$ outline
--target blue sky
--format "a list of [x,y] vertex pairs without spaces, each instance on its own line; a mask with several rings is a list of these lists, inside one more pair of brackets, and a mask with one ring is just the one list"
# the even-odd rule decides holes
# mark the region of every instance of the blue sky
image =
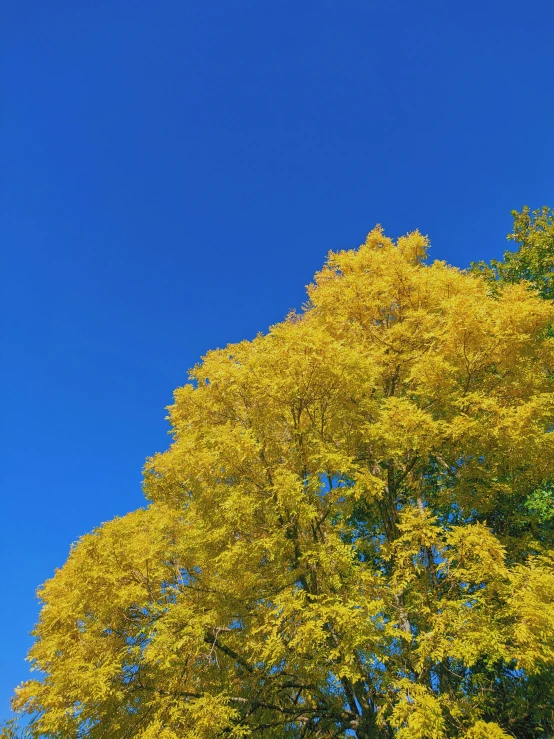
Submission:
[[164,408],[192,365],[209,349],[254,335],[302,304],[305,286],[330,249],[356,247],[378,221],[392,237],[417,227],[432,238],[432,256],[465,267],[471,259],[500,257],[511,224],[510,209],[554,203],[553,3],[543,2],[309,1],[65,0],[4,0],[0,13],[1,97],[2,380],[3,520],[0,550],[3,578],[0,613],[0,717],[6,715],[12,687],[28,675],[23,661],[38,612],[34,589],[65,561],[70,544],[97,524],[142,505],[141,470],[144,458],[168,445]]

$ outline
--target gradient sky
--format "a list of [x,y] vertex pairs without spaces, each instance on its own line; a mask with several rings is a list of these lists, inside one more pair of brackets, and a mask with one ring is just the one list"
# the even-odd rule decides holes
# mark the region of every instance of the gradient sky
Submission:
[[254,336],[304,302],[304,288],[330,249],[355,248],[378,221],[394,237],[417,227],[432,238],[432,256],[465,268],[471,259],[501,256],[511,224],[510,209],[554,203],[554,6],[552,2],[313,0],[156,0],[2,0],[0,12],[1,94],[2,392],[2,476],[0,718],[7,715],[11,688],[28,675],[24,658],[38,610],[34,589],[64,563],[71,543],[98,524],[142,505],[141,470],[145,457],[168,446],[165,410],[174,388],[186,382],[187,370],[209,349]]

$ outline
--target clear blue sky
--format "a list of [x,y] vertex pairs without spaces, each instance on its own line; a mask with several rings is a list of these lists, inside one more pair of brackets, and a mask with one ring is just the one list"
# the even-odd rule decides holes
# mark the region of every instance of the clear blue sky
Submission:
[[2,476],[0,716],[5,716],[12,687],[28,674],[23,660],[39,609],[33,591],[65,561],[70,544],[97,524],[142,505],[141,468],[145,457],[168,446],[164,408],[189,368],[209,349],[255,335],[303,303],[305,286],[330,249],[356,247],[377,221],[394,237],[417,227],[432,238],[432,256],[466,267],[471,259],[501,256],[511,222],[510,209],[554,203],[554,3],[546,2],[315,0],[157,0],[3,0],[0,11],[1,85],[2,394]]

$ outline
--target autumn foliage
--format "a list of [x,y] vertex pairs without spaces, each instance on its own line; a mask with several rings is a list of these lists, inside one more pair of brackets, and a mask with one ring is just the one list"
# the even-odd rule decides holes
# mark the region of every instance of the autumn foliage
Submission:
[[520,281],[505,281],[457,269],[439,261],[426,264],[427,239],[416,231],[394,243],[377,227],[358,250],[332,253],[309,289],[304,313],[291,315],[264,335],[209,353],[190,374],[190,383],[177,390],[170,414],[174,440],[169,450],[147,461],[144,486],[149,506],[98,528],[74,545],[66,564],[39,591],[44,604],[30,657],[40,676],[18,688],[15,708],[32,716],[27,732],[35,738],[188,739],[215,737],[365,737],[407,739],[527,739],[554,736],[554,519],[549,504],[554,476],[554,344],[548,329],[554,321],[554,305]]

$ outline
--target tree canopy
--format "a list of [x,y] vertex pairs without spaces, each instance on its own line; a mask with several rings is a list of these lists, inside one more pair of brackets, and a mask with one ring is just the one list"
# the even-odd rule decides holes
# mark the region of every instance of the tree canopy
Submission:
[[513,232],[508,235],[508,240],[515,242],[519,248],[515,251],[504,251],[504,260],[493,260],[488,266],[485,262],[473,263],[473,270],[481,271],[492,283],[513,283],[525,281],[538,290],[543,298],[554,300],[554,210],[545,206],[532,212],[526,205],[521,212],[512,211],[514,222]]
[[[546,502],[554,477],[554,341],[547,330],[554,320],[554,306],[518,279],[528,275],[523,253],[504,268],[494,264],[496,291],[481,274],[461,271],[440,261],[426,263],[427,239],[416,231],[393,242],[377,227],[359,249],[332,253],[308,290],[308,301],[301,316],[294,312],[264,335],[211,352],[190,373],[190,383],[177,390],[169,411],[174,441],[168,451],[148,459],[145,469],[146,507],[95,529],[73,547],[66,563],[40,590],[43,606],[30,657],[39,675],[16,690],[15,709],[32,717],[26,732],[34,738],[186,739],[216,737],[339,737],[417,739],[532,739],[554,735],[554,517]],[[544,281],[543,296],[551,298],[552,282]]]

